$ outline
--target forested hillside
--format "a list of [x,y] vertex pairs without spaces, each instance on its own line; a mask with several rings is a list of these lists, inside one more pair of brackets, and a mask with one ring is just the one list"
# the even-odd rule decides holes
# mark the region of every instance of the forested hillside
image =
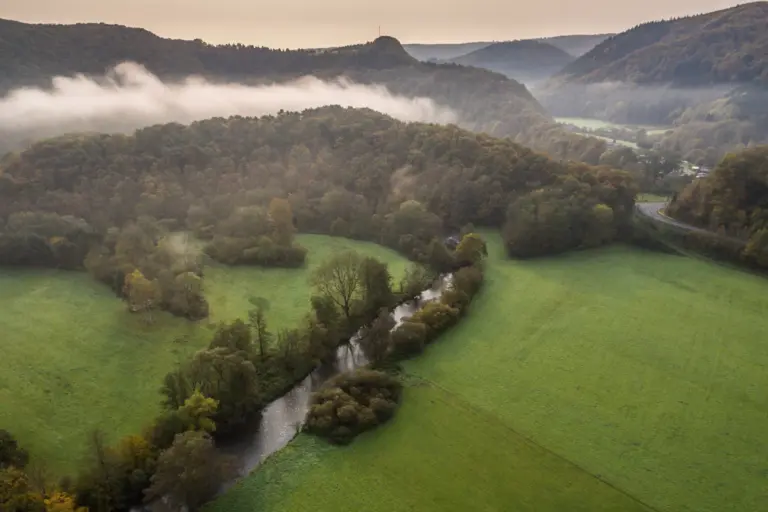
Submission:
[[574,57],[580,57],[585,54],[610,37],[615,34],[596,34],[594,35],[573,35],[557,36],[539,39],[538,41],[545,42],[562,50]]
[[728,155],[709,177],[694,182],[685,189],[667,209],[668,214],[683,221],[718,232],[721,236],[749,240],[742,256],[762,267],[768,267],[768,146],[763,146]]
[[620,82],[666,84],[697,86],[724,83],[758,82],[768,85],[768,34],[764,28],[768,19],[768,2],[755,2],[724,10],[685,18],[647,23],[608,39],[566,67],[561,74],[563,79],[578,83]]
[[652,142],[664,151],[671,152],[699,165],[714,166],[727,152],[768,142],[768,120],[764,108],[768,90],[768,2],[755,2],[707,14],[643,24],[608,39],[580,58],[568,65],[541,90],[537,92],[537,98],[556,116],[597,118],[620,124],[654,125],[670,127],[666,133],[656,135]]
[[372,111],[331,107],[299,113],[288,113],[275,117],[214,119],[185,126],[173,124],[153,126],[129,135],[71,136],[45,141],[20,154],[6,156],[0,168],[0,264],[84,267],[120,292],[138,269],[137,284],[147,287],[143,279],[158,280],[163,307],[184,316],[199,317],[207,315],[199,278],[203,274],[191,246],[167,238],[169,232],[188,232],[203,242],[210,257],[228,264],[301,265],[305,251],[292,242],[294,229],[372,240],[396,248],[413,259],[428,262],[441,256],[434,241],[469,224],[500,227],[506,224],[509,252],[523,257],[603,244],[624,233],[631,214],[635,189],[626,173],[578,164],[559,163],[505,139],[474,134],[455,127],[402,123]]
[[[458,112],[460,125],[465,128],[498,136],[508,136],[557,157],[596,163],[605,146],[604,142],[571,134],[559,128],[523,85],[492,72],[459,66],[422,63],[409,56],[397,40],[384,36],[371,43],[335,49],[287,51],[241,45],[209,45],[199,40],[187,41],[163,39],[145,30],[105,24],[53,25],[32,25],[9,21],[0,21],[0,92],[22,85],[46,86],[53,76],[81,73],[100,76],[113,66],[125,61],[137,62],[162,79],[175,80],[194,74],[203,76],[213,81],[234,81],[251,84],[281,82],[310,74],[327,79],[345,76],[362,83],[383,85],[396,94],[428,97]],[[0,144],[5,140],[20,140],[19,133],[0,133]]]
[[496,43],[468,54],[450,60],[451,63],[482,68],[501,73],[506,76],[525,83],[536,82],[548,78],[573,60],[572,56],[553,45],[533,40]]
[[447,43],[437,43],[433,44],[425,43],[411,43],[403,45],[405,50],[413,57],[421,61],[440,60],[447,60],[467,54],[491,44],[493,42],[487,42]]

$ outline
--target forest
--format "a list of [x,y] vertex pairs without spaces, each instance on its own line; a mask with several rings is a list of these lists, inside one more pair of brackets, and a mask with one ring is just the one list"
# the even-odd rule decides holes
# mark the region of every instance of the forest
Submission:
[[[555,161],[511,141],[468,132],[456,127],[402,123],[371,111],[330,107],[273,117],[214,119],[186,126],[172,124],[149,127],[130,135],[67,136],[38,143],[24,153],[7,155],[0,166],[0,264],[69,268],[85,268],[128,300],[134,310],[161,308],[192,319],[206,316],[201,258],[205,255],[226,264],[302,265],[305,251],[293,242],[293,232],[322,233],[373,241],[393,248],[420,262],[440,261],[443,237],[469,225],[507,227],[507,242],[511,255],[535,255],[598,245],[626,234],[636,190],[629,175],[607,168]],[[570,232],[565,239],[553,233]]]
[[768,61],[765,57],[768,46],[768,37],[763,29],[768,10],[768,2],[754,2],[705,14],[641,24],[620,34],[610,37],[583,56],[565,67],[559,75],[564,79],[579,83],[624,82],[639,84],[673,84],[677,86],[699,86],[723,83],[758,83],[768,86]]
[[768,2],[755,2],[701,15],[645,23],[607,39],[585,55],[564,67],[536,96],[554,115],[566,117],[594,117],[622,124],[655,125],[668,128],[666,133],[654,136],[652,141],[662,150],[676,153],[684,160],[712,167],[729,152],[768,142],[768,118],[765,107],[768,94],[768,41],[763,26],[768,13]]

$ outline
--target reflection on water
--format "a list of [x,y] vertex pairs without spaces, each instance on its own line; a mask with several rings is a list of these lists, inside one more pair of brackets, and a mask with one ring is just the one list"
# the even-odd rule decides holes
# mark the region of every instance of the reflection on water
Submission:
[[[241,462],[241,475],[247,475],[267,457],[286,446],[298,432],[308,411],[311,394],[317,390],[329,379],[338,374],[356,369],[366,365],[368,361],[358,343],[359,336],[355,335],[351,338],[349,343],[341,346],[337,350],[335,360],[331,363],[321,365],[302,381],[280,398],[271,403],[264,409],[259,428],[250,438],[228,447],[227,451],[236,453]],[[450,281],[451,276],[446,276],[435,283],[432,288],[424,291],[417,300],[402,304],[393,310],[392,316],[397,325],[420,309],[427,302],[438,299]]]

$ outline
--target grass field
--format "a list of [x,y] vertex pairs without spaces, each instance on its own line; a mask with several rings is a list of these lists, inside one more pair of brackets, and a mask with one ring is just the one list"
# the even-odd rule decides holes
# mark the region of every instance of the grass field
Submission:
[[393,423],[343,449],[328,449],[303,436],[212,506],[213,512],[296,511],[418,510],[423,511],[509,510],[563,511],[580,510],[641,510],[640,501],[654,510],[712,512],[765,510],[768,496],[768,437],[768,346],[763,335],[768,327],[766,282],[748,274],[686,258],[652,253],[621,246],[526,262],[504,261],[498,237],[492,237],[486,287],[476,300],[471,315],[420,358],[405,365],[408,372],[431,385],[407,388],[404,406]]
[[[377,245],[319,236],[305,235],[298,240],[310,250],[307,268],[289,270],[275,269],[210,267],[206,272],[206,286],[212,314],[208,321],[195,324],[163,314],[158,315],[155,325],[148,326],[136,316],[126,313],[124,304],[105,287],[84,273],[0,268],[0,427],[11,431],[36,458],[44,461],[55,476],[73,471],[79,463],[87,433],[99,427],[112,439],[138,431],[159,412],[159,388],[163,375],[208,342],[216,322],[245,317],[250,306],[249,297],[262,296],[269,300],[268,320],[273,329],[294,325],[309,309],[310,290],[307,280],[310,269],[335,251],[351,248],[388,262],[393,273],[400,276],[407,263],[399,255]],[[184,344],[173,341],[184,338]]]

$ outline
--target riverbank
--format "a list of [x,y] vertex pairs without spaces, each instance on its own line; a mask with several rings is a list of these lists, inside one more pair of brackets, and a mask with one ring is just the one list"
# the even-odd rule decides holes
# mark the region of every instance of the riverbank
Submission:
[[83,272],[5,268],[0,268],[0,328],[5,333],[0,343],[3,353],[0,363],[0,427],[11,431],[31,453],[33,460],[44,461],[53,478],[76,473],[85,452],[87,434],[96,429],[103,430],[110,444],[125,435],[137,433],[160,412],[160,385],[165,374],[189,359],[194,352],[208,344],[217,322],[247,317],[247,311],[254,307],[250,300],[261,297],[268,300],[267,319],[271,330],[294,327],[310,309],[311,289],[307,281],[312,269],[337,251],[352,249],[387,263],[396,281],[402,275],[409,261],[393,251],[375,244],[319,235],[299,235],[296,240],[309,249],[307,265],[300,269],[277,269],[213,266],[206,272],[206,289],[211,305],[211,318],[194,323],[159,312],[153,324],[148,326],[138,315],[127,314],[125,305],[107,288]]
[[208,509],[212,511],[390,511],[533,510],[543,512],[569,510],[643,510],[642,502],[655,509],[714,512],[761,509],[763,484],[758,457],[768,449],[762,433],[768,428],[766,397],[768,350],[760,341],[766,328],[764,282],[745,274],[694,260],[618,246],[521,263],[505,259],[497,235],[490,235],[485,284],[467,318],[404,369],[415,377],[406,387],[402,409],[393,422],[343,448],[330,447],[302,435]]

